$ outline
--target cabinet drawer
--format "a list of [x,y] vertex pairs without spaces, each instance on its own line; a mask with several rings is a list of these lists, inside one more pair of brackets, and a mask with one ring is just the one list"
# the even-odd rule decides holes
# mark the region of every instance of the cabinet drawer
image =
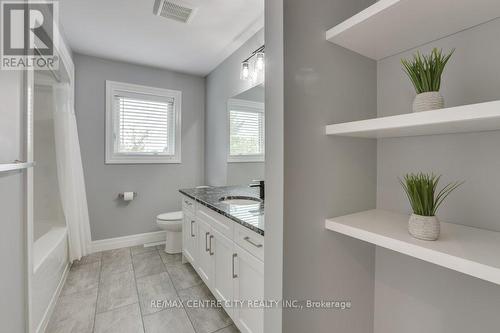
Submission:
[[195,201],[190,198],[186,196],[182,196],[182,207],[183,211],[185,211],[189,212],[194,215],[195,213]]
[[233,221],[218,213],[200,204],[197,210],[197,218],[201,219],[207,223],[212,227],[222,234],[232,240],[233,234],[233,227],[234,221]]
[[264,260],[264,237],[251,230],[247,228],[242,226],[235,222],[234,225],[234,235],[233,239],[235,243],[262,261]]

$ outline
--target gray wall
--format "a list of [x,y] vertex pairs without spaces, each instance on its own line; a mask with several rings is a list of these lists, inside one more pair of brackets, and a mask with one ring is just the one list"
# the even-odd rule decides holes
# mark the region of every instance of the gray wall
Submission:
[[[2,267],[0,275],[0,320],[2,332],[25,332],[27,316],[25,299],[26,265],[25,208],[25,177],[26,171],[15,171],[7,173],[0,173],[0,206],[2,231],[0,233],[0,267]],[[24,160],[24,127],[22,95],[22,71],[0,71],[0,100],[2,101],[0,109],[0,163],[7,163],[16,160]]]
[[325,31],[369,5],[370,1],[317,0],[313,1],[293,0],[284,0],[284,225],[284,245],[283,296],[288,299],[339,299],[352,301],[353,308],[347,311],[329,310],[285,310],[283,316],[283,333],[308,332],[322,333],[339,332],[362,333],[373,332],[374,246],[325,230],[325,218],[375,207],[376,179],[376,141],[325,136],[325,124],[376,117],[376,63],[325,41]]
[[[466,180],[465,184],[450,196],[438,214],[441,220],[500,231],[498,196],[500,181],[498,174],[500,166],[500,131],[490,132],[378,140],[378,184],[377,207],[403,212],[409,212],[409,206],[396,178],[410,171],[428,171],[443,175],[443,183],[455,180]],[[479,331],[484,332],[498,332],[500,321],[498,314],[500,307],[500,287],[483,281],[382,249],[377,249],[376,261],[375,318],[375,332],[386,333],[406,332],[455,333]],[[488,23],[432,43],[418,49],[427,51],[434,47],[457,50],[445,71],[441,91],[448,106],[453,106],[500,99],[500,46],[498,39],[500,28],[500,19]],[[378,67],[378,116],[392,115],[409,112],[414,94],[410,83],[401,70],[400,59],[411,56],[414,50],[379,61]]]
[[254,179],[264,179],[264,163],[227,163],[227,148],[228,142],[227,125],[227,100],[251,87],[250,81],[245,81],[240,79],[240,71],[241,61],[248,57],[252,52],[264,43],[264,29],[254,35],[229,57],[223,62],[206,77],[206,138],[205,145],[206,157],[205,161],[206,165],[205,175],[208,185],[229,185],[249,183]]
[[[152,68],[76,54],[74,58],[75,66],[76,93],[75,98],[79,134],[89,207],[92,239],[96,240],[148,232],[158,230],[155,223],[156,214],[181,209],[178,188],[191,187],[204,183],[204,118],[205,82],[203,78]],[[105,147],[105,80],[110,80],[182,91],[182,164],[104,165]],[[127,205],[117,200],[117,194],[124,191],[138,191],[138,197]]]

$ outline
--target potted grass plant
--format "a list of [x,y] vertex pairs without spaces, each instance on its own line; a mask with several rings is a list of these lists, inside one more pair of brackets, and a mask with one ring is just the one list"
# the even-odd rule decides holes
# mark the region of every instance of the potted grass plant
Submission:
[[413,112],[425,111],[444,108],[444,98],[439,92],[441,84],[441,77],[445,67],[454,52],[454,49],[448,54],[443,54],[442,50],[434,48],[429,55],[422,55],[418,51],[411,60],[405,59],[401,60],[405,72],[411,81],[416,91],[417,95],[414,100],[413,105]]
[[410,217],[408,226],[410,234],[417,239],[428,240],[438,240],[440,233],[440,224],[436,214],[438,209],[451,192],[460,186],[464,182],[454,182],[446,185],[441,190],[437,191],[437,187],[441,176],[436,176],[433,174],[420,173],[416,174],[411,173],[404,176],[404,178],[399,180],[407,196],[413,211],[413,213]]

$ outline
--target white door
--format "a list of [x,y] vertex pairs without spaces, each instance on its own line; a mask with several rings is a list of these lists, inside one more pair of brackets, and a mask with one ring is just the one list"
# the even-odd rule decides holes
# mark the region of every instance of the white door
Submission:
[[197,227],[197,239],[198,251],[196,261],[196,267],[199,274],[202,279],[209,288],[211,287],[212,277],[212,259],[209,242],[210,242],[211,228],[209,224],[198,218],[196,221]]
[[197,253],[197,228],[196,221],[194,217],[191,213],[184,209],[183,216],[183,232],[182,230],[183,238],[183,253],[187,260],[195,267],[196,263]]
[[260,307],[250,307],[245,304],[246,302],[261,301],[264,299],[264,263],[252,255],[235,244],[234,246],[236,255],[235,262],[236,267],[235,270],[236,276],[233,280],[234,292],[234,299],[239,302],[243,301],[243,306],[235,308],[234,319],[235,323],[242,333],[262,333],[264,330],[264,309]]
[[[233,300],[233,278],[234,274],[233,247],[233,242],[214,229],[212,229],[213,237],[212,241],[213,265],[213,270],[212,291],[217,299],[223,302],[229,302]],[[233,317],[233,309],[229,306],[226,310],[230,317]]]

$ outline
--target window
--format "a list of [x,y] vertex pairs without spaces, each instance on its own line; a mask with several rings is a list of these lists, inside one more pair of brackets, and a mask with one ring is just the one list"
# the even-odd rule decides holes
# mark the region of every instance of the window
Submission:
[[106,164],[169,163],[181,163],[181,128],[180,124],[181,100],[181,91],[176,91],[129,84],[110,81],[106,81],[106,97],[107,101],[106,112]]
[[264,162],[265,145],[264,104],[262,103],[235,99],[231,99],[228,103],[229,143],[228,162]]

